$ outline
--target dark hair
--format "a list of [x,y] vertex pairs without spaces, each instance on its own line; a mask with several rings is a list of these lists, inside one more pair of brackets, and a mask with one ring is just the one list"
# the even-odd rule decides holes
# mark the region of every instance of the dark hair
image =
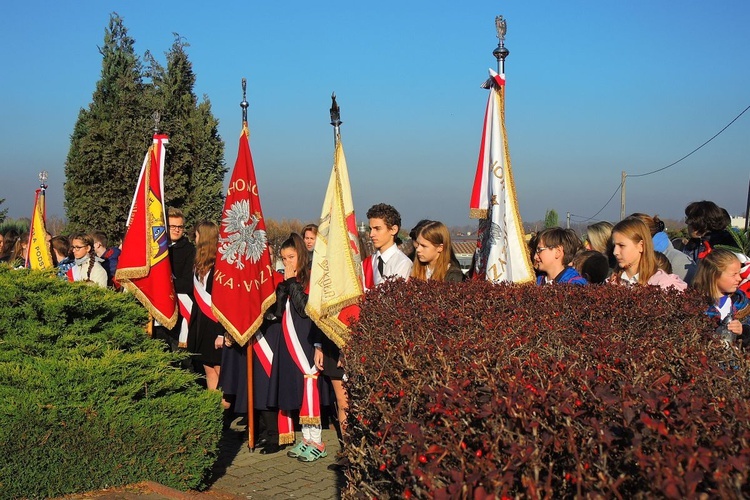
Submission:
[[67,237],[63,236],[56,236],[52,237],[49,243],[50,245],[51,254],[54,266],[58,266],[60,262],[57,261],[57,257],[56,252],[65,257],[69,257],[70,253],[70,243]]
[[310,276],[309,265],[309,254],[304,243],[304,241],[300,235],[296,233],[291,233],[289,237],[282,243],[279,249],[279,252],[289,248],[294,249],[297,255],[297,281],[302,284],[303,288],[307,288]]
[[400,230],[401,226],[401,217],[398,211],[392,205],[381,203],[373,206],[368,210],[366,215],[368,219],[375,218],[379,218],[383,220],[389,229],[396,225]]
[[586,250],[576,254],[572,260],[571,264],[579,273],[583,277],[592,284],[600,284],[605,282],[609,272],[609,265],[607,257],[599,251],[593,250]]
[[576,253],[581,250],[582,246],[581,240],[572,229],[565,229],[558,227],[552,227],[543,230],[537,234],[536,243],[543,241],[546,247],[552,248],[563,247],[563,257],[562,261],[563,265],[568,265],[572,260]]
[[685,222],[689,226],[699,235],[714,231],[719,231],[727,228],[731,223],[731,218],[726,210],[718,206],[712,201],[705,201],[694,202],[690,203],[685,209],[685,213],[686,217]]
[[413,227],[409,233],[409,235],[412,240],[416,240],[422,228],[431,223],[433,221],[426,219],[422,219]]

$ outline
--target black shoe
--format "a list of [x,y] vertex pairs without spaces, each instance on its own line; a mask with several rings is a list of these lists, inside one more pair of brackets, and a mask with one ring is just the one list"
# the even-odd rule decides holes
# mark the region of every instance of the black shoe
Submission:
[[270,443],[269,442],[267,438],[263,437],[256,441],[256,446],[261,447],[263,447]]
[[277,453],[283,449],[280,445],[273,443],[268,443],[258,452],[263,455],[268,454],[273,454]]

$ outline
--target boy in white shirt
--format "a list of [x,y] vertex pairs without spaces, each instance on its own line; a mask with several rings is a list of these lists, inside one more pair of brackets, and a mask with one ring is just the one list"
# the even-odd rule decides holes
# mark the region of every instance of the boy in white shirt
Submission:
[[375,205],[368,210],[367,214],[370,230],[370,238],[376,251],[373,255],[367,258],[363,263],[366,289],[370,289],[384,281],[387,277],[396,276],[408,279],[411,273],[412,261],[397,247],[398,235],[401,224],[401,218],[399,212],[392,206],[380,203]]

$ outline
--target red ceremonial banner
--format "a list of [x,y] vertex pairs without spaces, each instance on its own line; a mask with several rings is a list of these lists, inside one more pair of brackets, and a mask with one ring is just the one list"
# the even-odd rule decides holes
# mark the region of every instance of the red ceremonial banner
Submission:
[[245,121],[240,138],[238,155],[228,189],[223,212],[216,258],[212,296],[212,307],[216,317],[238,343],[244,346],[261,325],[264,313],[275,301],[275,283],[271,257],[268,247],[265,221],[263,217],[254,168],[248,139],[249,131]]
[[163,178],[165,154],[165,145],[168,141],[168,136],[156,134],[144,160],[128,218],[128,225],[117,267],[115,278],[145,306],[158,322],[168,328],[174,327],[177,319],[177,304],[168,252],[169,245],[164,206]]

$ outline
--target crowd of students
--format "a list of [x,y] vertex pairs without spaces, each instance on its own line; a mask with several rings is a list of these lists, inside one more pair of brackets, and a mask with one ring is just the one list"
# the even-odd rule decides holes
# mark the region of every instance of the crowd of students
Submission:
[[[322,439],[323,409],[329,407],[341,439],[346,430],[347,395],[343,385],[346,377],[344,360],[339,350],[305,313],[317,228],[313,223],[304,227],[300,234],[292,233],[277,250],[284,269],[276,274],[276,302],[266,314],[252,344],[254,393],[253,408],[249,408],[247,393],[247,348],[235,344],[211,312],[211,295],[219,229],[215,222],[201,221],[192,230],[193,242],[186,236],[185,217],[180,210],[170,208],[167,215],[170,240],[169,254],[180,313],[176,326],[170,329],[154,322],[152,334],[171,350],[187,349],[192,356],[182,367],[203,374],[207,389],[223,391],[223,404],[229,414],[247,414],[258,422],[257,442],[261,454],[276,453],[288,447],[287,456],[307,463],[328,456]],[[723,247],[737,245],[729,229],[729,215],[714,203],[705,201],[690,203],[685,211],[689,238],[671,241],[658,217],[637,213],[617,223],[599,222],[588,226],[584,241],[572,230],[558,227],[547,228],[531,237],[529,249],[539,286],[607,284],[630,286],[648,285],[684,290],[690,285],[706,297],[706,314],[717,319],[717,334],[724,340],[750,346],[750,304],[745,293],[749,287],[750,259],[737,248],[734,252]],[[401,214],[392,206],[378,203],[367,211],[372,253],[362,261],[362,279],[366,291],[391,278],[460,282],[466,279],[454,254],[449,229],[440,221],[422,220],[412,229],[406,254],[400,249]],[[118,285],[113,281],[120,249],[108,247],[106,234],[95,232],[51,237],[49,244],[60,277],[72,281],[85,281],[102,287]],[[0,260],[22,266],[24,237],[11,232],[0,237]],[[295,427],[301,428],[302,439],[295,443]]]
[[664,224],[658,217],[635,213],[615,224],[600,222],[588,226],[585,241],[580,240],[574,231],[557,227],[545,229],[532,237],[529,244],[538,284],[566,283],[576,285],[598,284],[635,285],[647,285],[684,290],[691,286],[700,292],[706,299],[706,314],[718,319],[717,335],[728,342],[740,344],[744,347],[750,345],[750,310],[746,293],[750,290],[750,260],[731,233],[729,213],[709,200],[690,203],[685,209],[688,238],[668,239]]

